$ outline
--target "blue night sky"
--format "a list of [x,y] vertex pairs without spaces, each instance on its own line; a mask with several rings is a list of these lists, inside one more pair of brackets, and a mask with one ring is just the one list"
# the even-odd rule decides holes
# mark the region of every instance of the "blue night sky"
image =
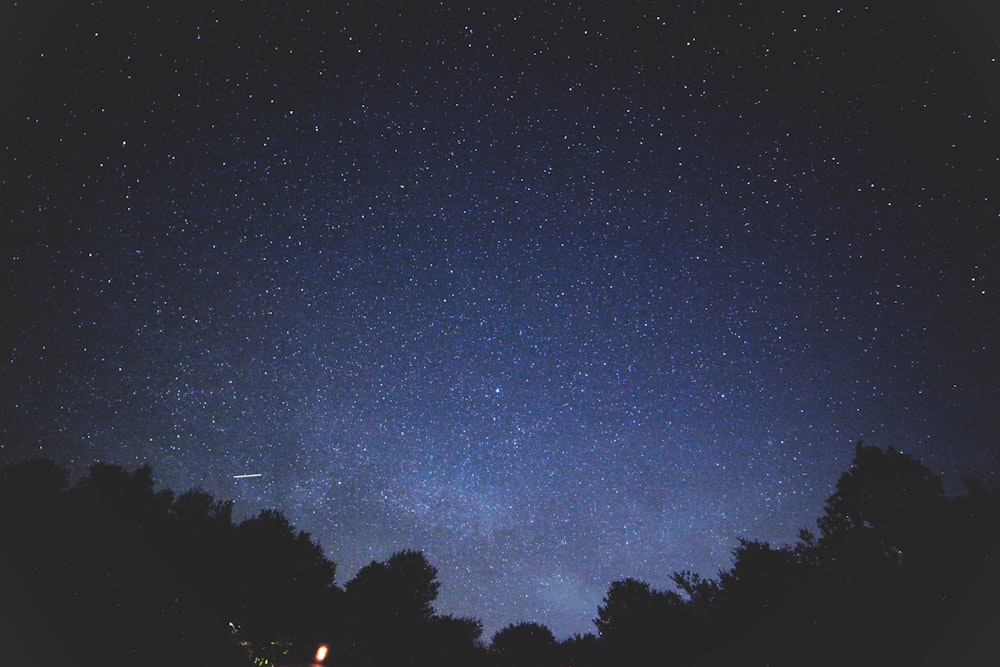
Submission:
[[910,3],[902,9],[811,3],[751,8],[744,3],[151,2],[12,2],[3,12],[5,69],[0,80],[0,461],[49,456],[80,476],[95,461],[152,466],[159,484],[180,491],[196,485],[235,502],[240,517],[274,506],[322,544],[344,583],[363,565],[404,548],[421,549],[440,572],[439,612],[482,618],[487,635],[516,620],[544,622],[559,636],[587,632],[610,582],[630,575],[666,589],[670,573],[687,568],[714,577],[741,536],[785,544],[813,523],[859,441],[915,454],[955,488],[964,475],[1000,484],[1000,226],[999,41],[966,5]]

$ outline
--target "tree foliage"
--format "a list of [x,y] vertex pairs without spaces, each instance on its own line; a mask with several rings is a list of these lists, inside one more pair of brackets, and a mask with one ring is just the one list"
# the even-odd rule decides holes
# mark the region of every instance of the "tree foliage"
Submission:
[[363,617],[377,618],[387,623],[410,624],[429,620],[434,614],[433,602],[437,597],[440,585],[437,579],[437,570],[427,560],[422,552],[408,550],[395,553],[385,561],[374,561],[360,570],[346,585],[347,598],[353,612]]
[[858,442],[851,468],[838,479],[835,493],[827,500],[823,514],[818,521],[821,546],[826,550],[828,559],[885,561],[902,565],[909,564],[928,555],[947,515],[948,505],[940,478],[911,456],[890,448],[886,451]]
[[491,650],[498,659],[500,665],[526,667],[545,667],[555,662],[557,644],[554,636],[549,628],[541,624],[533,622],[521,622],[516,624],[511,624],[496,632],[492,637]]
[[741,539],[733,552],[732,566],[711,581],[686,571],[669,576],[677,591],[658,591],[645,582],[629,579],[612,583],[595,620],[605,650],[639,664],[633,653],[670,655],[673,664],[722,664],[731,662],[765,665],[804,664],[911,664],[930,654],[986,655],[999,658],[997,647],[988,640],[990,624],[1000,620],[996,597],[1000,590],[997,561],[1000,556],[1000,493],[972,481],[965,496],[947,498],[940,478],[911,456],[889,449],[885,451],[858,443],[850,468],[841,476],[818,521],[819,535],[803,529],[797,544],[777,547],[761,541]]
[[401,664],[454,664],[469,660],[476,651],[482,628],[477,620],[437,615],[433,605],[440,587],[436,569],[420,551],[406,550],[394,553],[386,561],[374,561],[363,567],[344,587],[352,653],[366,664],[386,665]]
[[434,606],[440,587],[437,570],[420,551],[404,550],[364,566],[341,588],[335,584],[335,566],[309,534],[296,530],[282,513],[271,509],[234,523],[232,504],[197,488],[179,494],[155,488],[152,469],[96,464],[72,486],[65,470],[45,459],[0,467],[0,573],[3,577],[4,642],[0,656],[12,663],[29,663],[53,652],[69,664],[160,665],[196,662],[219,665],[307,662],[320,641],[331,647],[330,664],[393,666],[516,665],[598,667],[617,665],[766,665],[917,664],[929,656],[941,663],[1000,664],[1000,652],[991,638],[1000,619],[1000,492],[970,479],[962,496],[946,497],[940,479],[912,456],[858,444],[850,468],[840,477],[817,522],[818,533],[802,530],[795,545],[775,546],[759,540],[739,539],[730,567],[711,580],[686,570],[664,576],[672,587],[663,591],[632,577],[611,583],[594,620],[597,633],[558,641],[544,624],[521,622],[494,633],[487,651],[479,620],[439,614]]

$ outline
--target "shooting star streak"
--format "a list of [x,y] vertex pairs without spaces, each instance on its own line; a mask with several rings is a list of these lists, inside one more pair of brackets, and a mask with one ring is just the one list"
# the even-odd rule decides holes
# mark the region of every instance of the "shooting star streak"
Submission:
[[254,478],[261,477],[264,475],[261,473],[254,473],[252,474],[242,474],[234,475],[233,478],[237,479]]

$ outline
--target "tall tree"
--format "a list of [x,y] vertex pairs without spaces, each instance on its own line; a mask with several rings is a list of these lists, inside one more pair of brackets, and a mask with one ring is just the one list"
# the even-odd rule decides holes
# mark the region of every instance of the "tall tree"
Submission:
[[[915,458],[891,448],[885,450],[857,443],[851,467],[841,475],[818,520],[820,535],[813,545],[805,549],[819,570],[812,613],[832,635],[843,637],[835,646],[844,659],[899,660],[916,657],[923,640],[933,632],[930,609],[924,602],[934,597],[923,594],[941,560],[942,548],[948,541],[951,505],[944,494],[941,479]],[[924,629],[908,640],[902,639],[919,627]]]
[[433,603],[436,599],[440,585],[437,579],[437,569],[429,563],[421,551],[406,550],[395,553],[385,561],[374,561],[360,570],[345,586],[347,610],[354,636],[355,649],[360,656],[376,664],[389,664],[402,661],[410,662],[421,644],[420,636],[434,617]]
[[851,466],[838,480],[835,493],[828,498],[823,515],[818,521],[821,547],[826,549],[830,558],[879,559],[903,565],[920,562],[933,547],[937,534],[947,517],[948,505],[940,478],[913,457],[890,448],[885,451],[858,442]]
[[243,637],[260,646],[279,641],[295,646],[315,646],[321,641],[331,611],[329,607],[334,591],[335,564],[326,558],[320,546],[304,531],[296,531],[284,515],[277,510],[263,510],[259,514],[240,523],[235,530],[232,574],[235,594],[232,612]]

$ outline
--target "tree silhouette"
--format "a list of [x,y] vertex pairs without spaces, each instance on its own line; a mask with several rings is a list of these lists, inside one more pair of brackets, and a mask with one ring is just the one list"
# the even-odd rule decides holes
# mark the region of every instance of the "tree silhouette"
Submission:
[[171,510],[174,516],[190,530],[209,530],[228,527],[232,522],[232,513],[233,505],[232,501],[218,501],[209,493],[201,489],[191,489],[178,496],[174,501]]
[[[360,570],[345,586],[346,603],[357,653],[375,664],[390,664],[412,661],[421,644],[420,637],[434,616],[433,602],[437,597],[440,584],[437,579],[437,571],[420,551],[406,550],[397,552],[385,561],[374,561]],[[385,637],[392,637],[393,641],[387,642]]]
[[[95,464],[75,486],[67,488],[65,471],[49,462],[30,462],[0,469],[0,495],[5,546],[18,545],[13,564],[17,577],[30,593],[32,603],[43,611],[48,630],[79,663],[164,665],[189,662],[194,655],[212,665],[246,664],[249,655],[234,640],[232,629],[240,626],[245,641],[313,641],[319,623],[330,624],[328,609],[337,589],[333,587],[334,566],[304,532],[296,534],[281,513],[266,511],[234,528],[231,522],[231,503],[216,502],[207,492],[194,490],[175,499],[172,491],[156,491],[151,468],[143,466],[130,473],[117,465]],[[252,572],[256,586],[246,586]]]
[[922,627],[924,633],[932,638],[926,651],[929,660],[935,660],[939,664],[1000,664],[1000,642],[996,642],[996,628],[1000,626],[1000,500],[1000,488],[990,488],[979,480],[967,479],[965,483],[966,494],[953,500],[952,527],[946,544],[940,551],[942,556],[939,565],[932,574],[926,597],[932,603],[937,633],[929,633]]
[[858,442],[851,468],[838,479],[835,493],[827,500],[823,515],[818,521],[821,533],[820,544],[827,552],[827,558],[890,562],[905,566],[912,564],[918,566],[934,547],[935,538],[940,532],[947,517],[948,506],[940,478],[911,456],[890,448],[886,451]]
[[555,663],[556,656],[556,640],[549,628],[535,622],[523,622],[509,625],[498,631],[492,636],[491,649],[500,665],[514,667],[546,667]]
[[647,582],[631,578],[627,578],[612,583],[598,611],[598,616],[594,621],[602,638],[611,641],[621,638],[630,640],[656,612],[657,602],[657,594]]
[[232,623],[238,619],[235,579],[239,570],[238,557],[234,551],[234,527],[232,523],[232,501],[215,501],[211,494],[201,489],[193,489],[176,496],[170,511],[172,520],[166,547],[176,579],[176,591],[171,607],[183,628],[182,641],[188,649],[188,654],[204,655],[227,650],[234,640]]
[[52,507],[56,500],[58,494],[66,489],[68,482],[68,474],[65,469],[46,459],[33,459],[0,468],[0,491],[4,494],[2,498],[5,503],[18,503],[24,511],[34,511],[42,507]]
[[575,636],[558,644],[545,625],[516,622],[493,635],[489,652],[480,643],[482,627],[478,620],[436,614],[437,571],[420,551],[401,551],[364,567],[341,589],[334,584],[335,566],[306,532],[297,531],[281,512],[266,509],[234,526],[231,505],[198,488],[178,495],[155,488],[152,471],[98,464],[71,487],[65,470],[49,461],[30,461],[0,468],[0,575],[4,576],[0,607],[6,616],[0,662],[30,663],[56,645],[70,664],[167,665],[196,661],[214,665],[247,665],[250,661],[307,662],[319,642],[329,644],[338,664],[391,666],[526,665],[710,665],[736,663],[754,665],[920,664],[928,655],[936,663],[1000,664],[1000,646],[993,640],[1000,613],[1000,491],[970,480],[963,496],[946,498],[940,480],[911,456],[858,444],[851,467],[841,476],[818,521],[818,535],[802,530],[797,544],[776,547],[760,540],[740,539],[730,567],[711,580],[687,571],[669,576],[676,590],[662,591],[631,577],[611,583],[594,621],[600,635]]
[[433,602],[437,597],[440,584],[437,579],[437,570],[426,559],[421,551],[406,550],[397,552],[384,562],[374,561],[364,567],[345,586],[349,602],[355,612],[380,618],[395,619],[403,623],[429,620],[434,613]]
[[0,492],[5,545],[18,545],[13,565],[34,606],[41,611],[50,637],[67,652],[71,663],[168,665],[196,655],[217,665],[245,663],[246,654],[214,625],[205,621],[212,613],[192,614],[192,610],[201,608],[186,598],[184,571],[174,559],[174,519],[171,514],[172,492],[154,490],[152,472],[147,466],[130,473],[116,465],[96,464],[73,488],[66,487],[66,472],[47,461],[10,466],[0,471]]
[[57,655],[60,651],[69,656],[68,638],[62,629],[73,616],[73,609],[65,603],[65,594],[72,582],[66,575],[59,548],[65,523],[61,498],[67,484],[68,476],[65,470],[48,460],[30,460],[0,468],[0,636],[2,661],[27,664],[41,654]]
[[[885,450],[858,444],[851,467],[841,476],[820,517],[818,537],[803,529],[795,546],[774,547],[762,541],[741,539],[733,554],[733,565],[712,581],[684,571],[670,577],[679,593],[657,591],[641,580],[628,579],[612,583],[595,620],[605,664],[650,664],[647,655],[669,656],[674,664],[720,664],[734,662],[762,665],[912,664],[933,649],[940,655],[969,653],[961,646],[977,646],[979,653],[997,655],[997,646],[982,646],[986,631],[972,633],[967,628],[986,628],[979,618],[1000,618],[995,602],[1000,586],[996,563],[1000,558],[1000,502],[997,495],[974,483],[966,496],[951,500],[944,495],[940,479],[912,457],[891,449]],[[965,612],[960,630],[949,620]]]
[[[172,494],[168,491],[155,492],[152,471],[147,465],[130,473],[118,466],[98,462],[67,494],[65,504],[69,521],[64,528],[64,542],[58,547],[66,565],[66,572],[72,579],[76,598],[88,611],[79,621],[99,620],[99,628],[81,628],[84,642],[93,639],[112,645],[128,659],[159,661],[162,657],[153,655],[155,645],[177,646],[181,630],[172,600],[176,598],[176,577],[169,561],[166,538]],[[172,647],[160,654],[174,654]]]
[[481,622],[476,619],[456,617],[449,615],[434,615],[427,623],[421,637],[420,645],[416,647],[414,663],[430,665],[437,667],[463,667],[482,662],[483,654],[479,641],[483,631]]
[[309,646],[314,647],[322,641],[326,625],[332,621],[331,603],[335,570],[335,564],[326,558],[320,546],[305,532],[297,532],[281,512],[274,510],[263,510],[259,514],[240,523],[234,531],[232,564],[233,594],[231,612],[241,638],[254,644],[258,654],[266,652],[264,647],[276,644]]
[[729,570],[720,574],[718,585],[717,614],[727,634],[730,655],[741,655],[755,664],[783,664],[794,661],[801,653],[799,648],[811,630],[808,619],[802,616],[811,589],[812,573],[797,551],[790,547],[776,548],[765,542],[741,539],[734,553],[733,565]]
[[692,619],[691,610],[687,608],[684,600],[677,592],[654,590],[648,583],[630,578],[612,583],[594,621],[609,652],[617,655],[622,659],[636,665],[655,664],[661,659],[664,642],[669,637],[685,638],[691,631]]
[[575,634],[561,641],[557,647],[557,664],[565,666],[580,667],[595,667],[604,664],[605,659],[600,639],[592,633],[585,634]]
[[940,479],[915,458],[888,447],[887,451],[857,443],[851,467],[838,479],[835,492],[828,498],[818,524],[821,534],[812,546],[804,548],[819,569],[814,595],[816,603],[810,613],[832,633],[845,637],[834,652],[858,660],[897,660],[906,655],[914,658],[923,642],[919,637],[906,643],[901,639],[918,626],[930,633],[934,624],[924,588],[940,560],[940,546],[948,539],[950,507]]

